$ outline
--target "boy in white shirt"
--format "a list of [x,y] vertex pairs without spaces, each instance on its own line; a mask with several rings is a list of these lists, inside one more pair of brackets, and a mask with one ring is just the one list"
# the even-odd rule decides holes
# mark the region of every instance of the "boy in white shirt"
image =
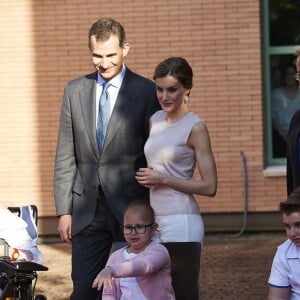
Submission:
[[269,287],[268,300],[300,300],[300,187],[290,194],[286,201],[280,203],[280,212],[282,213],[282,217],[288,239],[278,247],[273,260],[271,271],[268,283]]

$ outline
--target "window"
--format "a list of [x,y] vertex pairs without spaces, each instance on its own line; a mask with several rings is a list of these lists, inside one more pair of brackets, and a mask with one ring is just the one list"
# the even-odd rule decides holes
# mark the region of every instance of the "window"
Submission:
[[295,63],[296,59],[294,54],[296,49],[300,49],[300,9],[299,0],[263,0],[264,42],[264,77],[265,115],[266,161],[268,166],[285,164],[286,160],[286,137],[290,121],[292,116],[296,110],[300,109],[300,94],[297,82],[293,76],[296,72]]

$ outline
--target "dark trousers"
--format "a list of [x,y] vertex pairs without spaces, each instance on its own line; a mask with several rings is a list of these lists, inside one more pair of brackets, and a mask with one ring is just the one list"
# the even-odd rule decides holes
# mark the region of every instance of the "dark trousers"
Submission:
[[111,212],[102,193],[99,194],[98,204],[94,219],[90,225],[77,235],[72,238],[72,269],[73,291],[71,298],[73,300],[82,300],[86,299],[91,300],[99,300],[102,298],[101,293],[96,289],[92,288],[92,284],[99,271],[104,268],[110,253],[112,244],[115,241],[124,241],[123,235],[121,232],[120,225],[114,217]]
[[171,243],[162,243],[168,249],[171,260],[171,269],[172,283],[175,294],[176,300],[199,300],[199,280],[200,266],[201,244],[197,242],[173,242]]

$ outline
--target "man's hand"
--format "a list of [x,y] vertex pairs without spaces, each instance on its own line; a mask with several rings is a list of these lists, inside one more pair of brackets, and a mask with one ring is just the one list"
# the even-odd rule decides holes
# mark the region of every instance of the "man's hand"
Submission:
[[70,215],[62,215],[60,216],[59,216],[57,229],[59,233],[62,240],[63,241],[69,244],[73,243],[72,242],[71,237],[71,230],[72,216]]

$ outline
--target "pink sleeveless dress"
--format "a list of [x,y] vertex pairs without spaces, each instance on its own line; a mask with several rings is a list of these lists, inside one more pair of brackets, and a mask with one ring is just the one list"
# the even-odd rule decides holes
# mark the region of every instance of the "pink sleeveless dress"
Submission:
[[[155,113],[151,118],[151,127],[150,134],[144,149],[147,160],[148,166],[163,173],[170,174],[178,178],[189,179],[193,177],[196,162],[194,150],[187,144],[187,141],[193,126],[202,120],[194,113],[190,112],[177,122],[171,123],[166,123],[166,113],[162,110]],[[159,242],[198,242],[203,243],[204,235],[204,227],[198,206],[193,195],[184,193],[165,186],[156,186],[150,189],[150,202],[155,212],[156,221],[158,224],[158,232],[154,239]]]

